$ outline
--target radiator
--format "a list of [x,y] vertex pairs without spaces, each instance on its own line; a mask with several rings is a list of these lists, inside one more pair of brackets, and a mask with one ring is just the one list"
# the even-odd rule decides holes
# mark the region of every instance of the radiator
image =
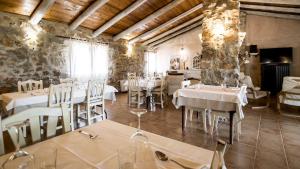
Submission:
[[273,95],[274,94],[278,93],[282,89],[283,77],[291,75],[290,74],[290,64],[286,64],[280,63],[282,64],[262,64],[261,67],[261,86],[262,90],[264,90],[271,91]]

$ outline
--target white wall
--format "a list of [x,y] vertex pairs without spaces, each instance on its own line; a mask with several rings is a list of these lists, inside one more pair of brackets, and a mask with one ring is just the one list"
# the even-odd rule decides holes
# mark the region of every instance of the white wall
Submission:
[[[268,48],[289,47],[293,47],[293,62],[291,66],[291,76],[300,76],[300,20],[295,20],[278,18],[262,16],[251,15],[247,15],[247,20],[246,33],[247,31],[246,39],[246,43],[257,44],[259,48]],[[256,85],[260,85],[261,76],[260,69],[259,57],[252,57],[249,65],[250,67],[250,74],[253,80]]]
[[157,55],[159,59],[158,58],[157,64],[162,66],[158,66],[158,70],[159,69],[164,71],[169,69],[170,65],[170,57],[175,56],[181,56],[180,51],[183,46],[184,49],[184,53],[187,58],[187,61],[186,66],[190,68],[192,68],[192,58],[197,55],[196,54],[197,52],[201,54],[202,49],[201,42],[199,36],[200,33],[201,35],[201,28],[199,27],[193,30],[176,37],[158,46]]

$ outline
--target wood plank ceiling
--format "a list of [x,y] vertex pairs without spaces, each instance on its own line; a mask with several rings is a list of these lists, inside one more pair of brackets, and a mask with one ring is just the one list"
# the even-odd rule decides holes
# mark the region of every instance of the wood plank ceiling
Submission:
[[[114,37],[160,9],[173,2],[174,1],[179,1],[180,3],[166,12],[139,27],[124,37],[121,37],[128,40],[132,39],[149,31],[190,10],[203,2],[203,0],[147,0],[127,15],[123,17],[107,29],[105,30],[103,34],[112,36]],[[90,6],[97,0],[56,0],[43,17],[43,19],[70,24],[86,10]],[[108,0],[108,1],[85,19],[80,25],[81,26],[90,29],[94,31],[106,23],[136,2],[138,0]],[[274,0],[270,1],[264,0],[241,0],[241,10],[273,13],[282,14],[286,14],[300,16],[300,3],[288,3],[296,0],[281,0],[285,2],[283,3],[279,0]],[[42,0],[0,0],[0,11],[18,14],[22,15],[31,16]],[[165,27],[145,38],[139,39],[139,42],[143,42],[174,28],[179,26],[201,15],[202,13],[202,8],[198,8],[198,9],[181,18],[181,17]],[[199,22],[198,20],[194,22]]]

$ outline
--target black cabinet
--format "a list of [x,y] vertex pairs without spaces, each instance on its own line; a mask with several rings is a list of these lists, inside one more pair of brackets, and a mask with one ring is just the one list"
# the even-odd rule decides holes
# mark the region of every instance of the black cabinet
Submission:
[[271,91],[272,94],[277,94],[282,88],[283,77],[285,76],[289,76],[290,74],[290,64],[281,63],[275,64],[262,64],[261,67],[261,89],[264,90]]

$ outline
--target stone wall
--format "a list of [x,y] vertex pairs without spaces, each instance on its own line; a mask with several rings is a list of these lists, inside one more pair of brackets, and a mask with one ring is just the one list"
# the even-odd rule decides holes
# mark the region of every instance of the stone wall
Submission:
[[202,27],[202,52],[203,58],[200,64],[201,70],[201,79],[203,83],[208,84],[212,84],[217,85],[223,83],[230,85],[236,85],[239,74],[239,63],[238,58],[239,48],[238,44],[239,38],[239,0],[204,0],[204,17]]
[[120,86],[120,83],[119,83],[121,79],[127,79],[127,73],[130,72],[135,72],[139,75],[142,75],[144,72],[145,61],[144,58],[144,53],[145,49],[141,46],[140,45],[134,46],[132,47],[132,51],[130,55],[128,52],[128,44],[123,41],[119,43],[111,43],[110,45],[111,55],[110,62],[109,75],[109,79],[108,79],[113,86],[118,88],[119,90]]
[[[28,24],[26,24],[29,18],[24,16],[0,12],[0,90],[0,94],[17,90],[17,81],[20,80],[36,79],[37,80],[42,79],[44,82],[44,86],[48,86],[50,78],[57,82],[60,77],[67,77],[67,71],[64,54],[64,40],[75,37],[81,39],[89,40],[92,32],[89,29],[79,28],[75,31],[71,32],[68,31],[68,25],[64,24],[42,20],[38,27],[33,27]],[[143,49],[139,46],[134,47],[132,57],[127,57],[127,45],[123,42],[112,42],[110,37],[101,36],[94,40],[108,43],[110,47],[110,60],[108,80],[112,84],[118,87],[120,78],[122,80],[127,71],[142,72],[144,65]],[[35,32],[39,32],[37,36],[31,34]],[[30,29],[39,30],[37,31],[31,31]]]

